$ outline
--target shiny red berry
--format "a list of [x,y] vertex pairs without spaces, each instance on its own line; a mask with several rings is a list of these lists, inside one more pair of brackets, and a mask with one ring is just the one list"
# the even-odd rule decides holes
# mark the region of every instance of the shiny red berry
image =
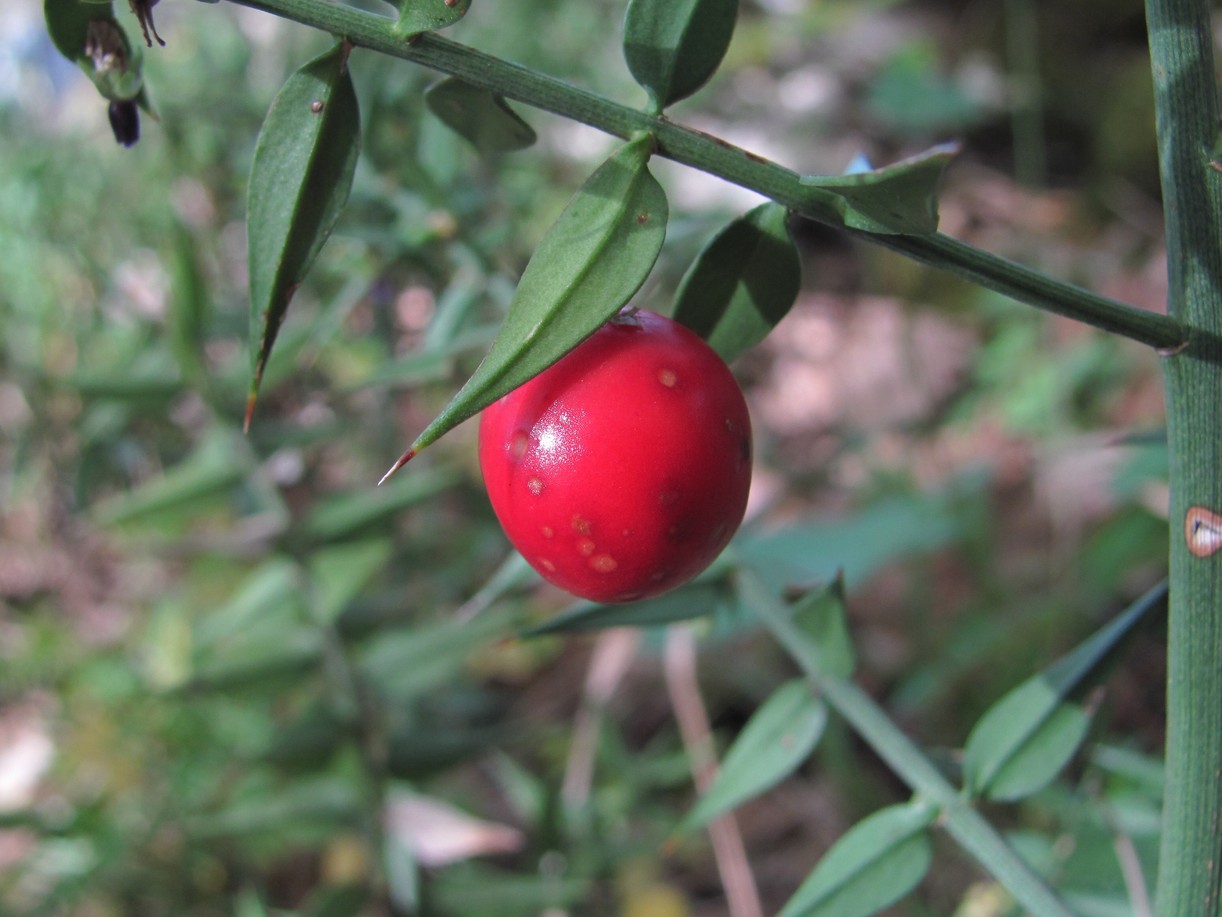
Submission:
[[544,578],[576,595],[601,602],[626,602],[661,594],[695,577],[719,554],[739,526],[745,510],[751,475],[751,429],[746,403],[735,379],[721,358],[692,331],[665,317],[646,311],[625,311],[557,363],[483,411],[480,428],[479,460],[492,506],[511,542]]

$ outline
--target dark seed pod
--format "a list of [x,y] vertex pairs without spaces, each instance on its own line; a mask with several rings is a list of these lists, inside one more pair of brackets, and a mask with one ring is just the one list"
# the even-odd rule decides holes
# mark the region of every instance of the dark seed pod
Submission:
[[108,112],[110,122],[116,141],[125,147],[132,147],[139,139],[139,112],[136,103],[130,100],[110,102]]

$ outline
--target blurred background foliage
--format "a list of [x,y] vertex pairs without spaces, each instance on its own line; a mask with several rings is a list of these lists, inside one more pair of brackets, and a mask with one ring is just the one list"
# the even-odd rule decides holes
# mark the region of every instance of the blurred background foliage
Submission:
[[[662,633],[516,637],[561,612],[568,602],[515,565],[480,487],[471,423],[452,433],[381,490],[372,485],[481,357],[534,243],[612,141],[549,115],[522,110],[541,138],[529,151],[484,159],[425,113],[421,93],[437,76],[360,50],[352,58],[366,136],[352,200],[290,312],[248,437],[239,432],[249,370],[243,217],[245,181],[262,115],[288,73],[328,45],[325,37],[230,4],[161,3],[156,17],[169,46],[145,57],[157,118],[131,151],[115,145],[94,88],[50,48],[36,0],[8,0],[0,19],[0,910],[20,914],[339,914],[384,912],[370,893],[385,884],[402,913],[720,915],[726,905],[704,834],[668,838],[696,797],[663,672]],[[862,682],[953,771],[969,724],[996,698],[1083,637],[1165,572],[1165,467],[1156,358],[1144,349],[1038,313],[807,224],[794,226],[805,256],[803,296],[778,333],[737,363],[757,424],[757,478],[741,550],[768,534],[784,575],[815,581],[845,570]],[[860,152],[881,163],[946,138],[963,141],[942,200],[943,231],[1138,305],[1163,308],[1163,252],[1141,3],[1076,4],[745,0],[725,67],[673,116],[805,172],[839,173]],[[1086,914],[1126,914],[1156,844],[1163,670],[1160,637],[1147,634],[1109,681],[1089,743],[1061,782],[997,818],[1040,866],[1065,879]],[[838,835],[905,791],[849,733],[833,728],[806,767],[738,813],[765,910],[779,907]],[[619,56],[622,1],[477,3],[450,37],[635,104],[644,102]],[[720,749],[793,667],[753,622],[721,612],[700,625],[699,685]],[[638,303],[664,311],[694,253],[754,196],[659,161],[673,212],[663,257]],[[948,844],[930,876],[895,914],[1006,914],[1012,905]]]

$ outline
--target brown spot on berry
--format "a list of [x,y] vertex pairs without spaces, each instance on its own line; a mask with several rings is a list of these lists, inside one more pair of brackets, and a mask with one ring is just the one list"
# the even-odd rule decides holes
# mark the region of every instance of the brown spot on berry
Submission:
[[584,556],[589,557],[593,555],[596,547],[593,541],[587,538],[582,538],[577,543],[578,552]]
[[585,519],[579,515],[573,515],[571,523],[573,530],[583,535],[590,535],[592,531],[592,525],[590,521]]
[[511,457],[515,459],[521,458],[524,454],[529,443],[529,437],[525,432],[517,431],[511,438],[506,448]]
[[660,383],[666,387],[670,388],[674,388],[677,383],[677,374],[673,369],[663,368],[658,371],[657,376]]
[[614,571],[618,567],[618,563],[614,558],[607,554],[600,554],[590,560],[590,564],[591,568],[600,573],[609,573]]
[[534,496],[539,496],[544,488],[543,482],[538,478],[530,478],[527,483],[527,488]]

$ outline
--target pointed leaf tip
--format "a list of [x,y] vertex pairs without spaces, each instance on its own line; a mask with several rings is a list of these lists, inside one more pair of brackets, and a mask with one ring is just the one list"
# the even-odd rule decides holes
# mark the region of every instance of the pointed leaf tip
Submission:
[[381,486],[385,482],[405,465],[414,458],[418,451],[412,448],[403,453],[400,457],[382,477],[378,482],[377,486]]
[[257,395],[255,391],[251,391],[248,395],[247,400],[243,424],[243,434],[248,434],[249,432],[255,407]]

